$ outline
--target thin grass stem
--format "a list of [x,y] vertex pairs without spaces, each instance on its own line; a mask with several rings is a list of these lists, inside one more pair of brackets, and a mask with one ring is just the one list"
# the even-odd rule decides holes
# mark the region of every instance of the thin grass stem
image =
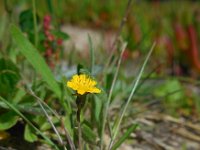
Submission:
[[92,40],[90,35],[88,34],[89,47],[90,51],[90,66],[91,64],[90,69],[91,75],[94,75],[94,66],[95,62],[94,51]]
[[40,98],[31,90],[33,89],[29,89],[31,95],[36,98],[38,103],[43,111],[48,120],[48,121],[52,127],[57,136],[59,141],[61,145],[64,145],[64,143],[58,131],[54,125],[49,115],[48,114],[40,101]]
[[34,26],[34,43],[36,48],[38,44],[38,33],[37,30],[38,32],[37,26],[37,22],[36,9],[36,5],[35,0],[32,0],[33,16]]
[[3,98],[0,96],[0,99],[6,104],[22,118],[30,125],[33,129],[43,137],[46,141],[47,142],[51,145],[57,150],[59,150],[59,149],[48,137],[44,134],[36,127],[31,123],[32,122],[28,120],[17,108],[8,101]]
[[111,150],[114,143],[114,141],[118,133],[119,129],[121,123],[125,113],[130,102],[133,96],[133,95],[135,92],[140,80],[142,75],[144,71],[144,69],[149,59],[156,44],[155,42],[154,42],[144,62],[138,75],[135,82],[134,82],[132,90],[124,107],[122,111],[122,113],[120,117],[118,122],[117,123],[116,128],[114,132],[113,137],[112,136],[109,146],[109,148],[107,149]]
[[103,120],[101,134],[101,144],[100,146],[101,150],[103,149],[103,145],[104,137],[103,138],[105,128],[106,120],[108,114],[109,106],[111,100],[112,94],[116,81],[119,71],[119,70],[121,63],[122,57],[127,45],[127,43],[124,43],[122,47],[121,53],[118,61],[116,73],[115,72],[114,78],[112,82],[111,88],[109,92],[108,99],[106,103],[104,117],[103,115]]
[[125,13],[121,21],[119,28],[117,32],[114,40],[112,44],[109,57],[105,66],[105,69],[103,70],[107,70],[108,67],[111,62],[114,52],[116,48],[116,45],[119,39],[120,33],[121,33],[124,26],[126,22],[131,9],[132,3],[133,0],[128,0],[127,7],[126,5]]
[[[66,128],[62,119],[59,115],[59,114],[46,104],[43,100],[38,97],[37,101],[38,100],[39,101],[51,111],[58,120],[60,120],[62,127],[64,130],[66,137],[67,140],[70,146],[71,150],[76,150],[75,145],[72,140],[69,134],[69,133]],[[31,92],[27,91],[27,93],[31,94],[33,96]]]

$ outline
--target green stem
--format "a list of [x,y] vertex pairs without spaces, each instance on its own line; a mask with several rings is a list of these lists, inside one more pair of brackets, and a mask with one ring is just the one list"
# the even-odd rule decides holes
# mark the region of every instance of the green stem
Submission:
[[83,95],[77,95],[76,103],[77,105],[78,111],[77,109],[77,114],[78,128],[78,144],[79,150],[82,150],[82,137],[81,124],[81,120],[80,119],[81,115],[81,111],[85,103],[85,97],[86,99],[85,95],[81,96]]
[[82,150],[82,137],[81,124],[82,123],[78,122],[78,138],[79,146],[79,150]]
[[104,134],[106,121],[109,109],[109,106],[110,104],[113,91],[118,75],[121,63],[122,57],[127,45],[127,43],[124,43],[122,46],[122,48],[120,56],[118,60],[117,67],[117,69],[115,73],[114,78],[112,82],[112,84],[109,92],[108,99],[105,105],[105,111],[103,116],[102,125],[101,133],[101,137],[99,138],[101,138],[100,142],[101,141],[100,149],[102,150],[103,148],[104,136],[103,138]]
[[34,43],[36,48],[38,44],[38,36],[37,29],[38,31],[37,26],[37,22],[36,11],[36,7],[35,0],[32,0],[33,16],[34,24]]

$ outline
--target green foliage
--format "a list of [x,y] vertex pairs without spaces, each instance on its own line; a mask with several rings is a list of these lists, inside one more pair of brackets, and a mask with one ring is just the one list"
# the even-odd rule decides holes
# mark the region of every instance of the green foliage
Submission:
[[92,110],[92,115],[94,115],[95,121],[98,123],[100,123],[100,117],[103,104],[102,99],[97,95],[94,96],[94,101],[92,103],[95,105],[91,108],[95,108],[93,109]]
[[160,97],[163,96],[161,97],[166,97],[167,99],[174,100],[174,101],[178,100],[182,98],[182,93],[183,95],[182,90],[183,90],[181,85],[179,81],[176,79],[169,80],[171,79],[167,80],[155,90],[155,95]]
[[24,136],[25,140],[30,141],[28,142],[33,142],[37,141],[38,138],[37,137],[34,133],[34,129],[27,124],[25,127]]
[[37,128],[36,128],[30,120],[20,112],[18,108],[16,108],[16,106],[4,99],[5,98],[0,97],[0,100],[4,103],[17,114],[27,122],[34,130],[44,138],[47,143],[51,145],[57,150],[58,150],[58,147],[51,141],[49,137],[48,137]]
[[184,93],[183,88],[179,81],[176,79],[172,79],[170,80],[171,79],[167,80],[156,89],[154,94],[156,95],[154,96],[166,98],[165,99],[166,104],[167,104],[172,108],[174,107],[175,108],[181,105],[184,100],[184,95],[185,97]]
[[138,125],[136,124],[132,124],[134,125],[130,126],[120,139],[113,145],[112,150],[116,150],[119,146],[120,147],[121,144],[128,138],[129,138],[130,134],[135,131]]
[[26,10],[20,13],[19,20],[19,24],[22,31],[25,32],[29,33],[33,31],[34,29],[33,13],[31,9],[27,9],[29,10]]
[[[125,141],[129,139],[131,133],[135,131],[137,124],[130,124],[127,120],[135,118],[132,113],[134,109],[136,113],[140,108],[133,108],[135,101],[139,104],[144,102],[159,101],[163,102],[166,112],[172,112],[177,114],[178,110],[186,108],[191,110],[191,108],[200,107],[198,95],[187,97],[184,83],[176,77],[172,78],[166,75],[166,79],[160,80],[162,73],[154,76],[147,76],[153,79],[146,78],[144,69],[146,65],[152,50],[150,52],[141,67],[140,71],[136,76],[130,72],[136,73],[139,68],[133,68],[132,59],[138,64],[139,56],[149,50],[149,46],[155,39],[164,43],[168,37],[174,38],[172,25],[169,18],[162,18],[159,14],[153,15],[150,10],[154,7],[146,9],[146,5],[140,4],[134,7],[134,14],[131,14],[127,20],[126,31],[122,31],[123,37],[116,46],[116,52],[113,56],[110,65],[104,68],[110,51],[98,51],[104,49],[104,44],[96,49],[94,39],[88,35],[89,54],[83,50],[79,53],[72,49],[71,51],[75,56],[69,55],[62,60],[59,56],[66,53],[59,53],[62,48],[62,40],[69,40],[69,35],[61,31],[62,22],[67,20],[71,23],[85,26],[89,24],[96,28],[103,27],[106,32],[111,28],[114,29],[119,26],[125,6],[125,1],[120,1],[116,2],[112,0],[97,1],[83,0],[80,4],[73,0],[61,1],[46,0],[37,3],[33,0],[37,4],[36,12],[29,9],[21,12],[19,16],[19,23],[20,31],[16,25],[10,25],[11,36],[15,43],[11,43],[9,38],[4,40],[9,43],[5,50],[5,54],[0,52],[0,130],[7,130],[13,127],[20,120],[24,128],[24,139],[30,142],[43,142],[48,144],[55,149],[66,149],[61,146],[62,140],[68,145],[67,149],[76,149],[73,146],[79,149],[77,134],[79,124],[77,122],[77,105],[76,101],[77,96],[76,92],[66,87],[66,83],[71,74],[86,74],[97,79],[97,87],[103,91],[99,94],[88,94],[83,97],[87,100],[81,112],[81,119],[80,123],[82,136],[82,141],[84,149],[105,149],[105,141],[104,136],[110,136],[110,145],[109,150],[114,150],[119,148]],[[118,53],[122,44],[125,48],[130,50],[130,63],[124,56],[122,52],[119,57]],[[40,20],[47,14],[52,22],[45,27]],[[163,63],[164,59],[154,57],[152,60],[153,64]],[[57,82],[52,71],[56,74],[57,79],[63,78],[61,85]],[[126,39],[130,42],[128,48],[122,39]],[[48,7],[50,14],[39,8],[44,8]],[[86,54],[88,60],[83,60],[82,53]],[[3,40],[3,29],[0,29],[0,35]],[[62,70],[63,66],[66,68],[65,76]],[[16,16],[12,13],[9,19],[15,21],[11,18]],[[34,20],[33,16],[36,16],[37,24]],[[126,127],[120,132],[121,126]],[[6,30],[5,24],[0,24]],[[162,14],[168,15],[167,10]],[[159,71],[166,68],[159,67]],[[5,43],[1,40],[0,46]],[[49,65],[52,61],[55,66]],[[103,39],[106,44],[108,39]],[[164,49],[162,44],[159,49]],[[160,54],[158,49],[155,54]],[[29,4],[25,0],[23,4]],[[29,64],[35,69],[29,68]],[[148,66],[150,71],[153,67]],[[159,29],[157,32],[152,29]],[[56,1],[59,5],[54,5]],[[29,78],[29,74],[34,75]],[[67,1],[67,7],[64,5]],[[79,62],[74,65],[73,62]],[[195,102],[189,101],[195,99]],[[62,139],[60,142],[59,135]],[[15,63],[11,61],[15,59]],[[131,107],[127,106],[131,103]],[[163,36],[166,31],[167,34]],[[115,62],[118,61],[119,65]]]
[[8,97],[12,95],[16,89],[16,85],[20,79],[19,69],[16,66],[11,60],[3,58],[1,58],[0,61],[0,96],[7,98]]
[[0,115],[0,130],[6,130],[14,126],[17,122],[19,118],[16,114],[17,113],[12,112],[14,111],[11,111],[4,113]]
[[61,96],[61,92],[60,88],[53,75],[49,68],[45,62],[45,61],[34,47],[24,36],[23,34],[16,26],[12,25],[11,24],[11,28],[10,28],[12,36],[16,43],[19,47],[20,52],[23,54],[35,69],[43,78],[44,82],[45,80],[47,84],[48,84],[52,91],[54,91],[57,96],[59,97]]
[[96,142],[97,137],[93,130],[92,131],[91,127],[86,124],[82,124],[82,128],[84,140],[90,143],[95,144]]

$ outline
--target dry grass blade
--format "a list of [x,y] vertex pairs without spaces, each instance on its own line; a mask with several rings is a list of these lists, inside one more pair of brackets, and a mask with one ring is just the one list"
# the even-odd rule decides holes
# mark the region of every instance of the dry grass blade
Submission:
[[200,126],[192,123],[190,122],[186,122],[182,120],[178,119],[168,115],[161,114],[157,114],[155,115],[151,115],[145,116],[145,118],[153,120],[158,120],[169,121],[174,123],[179,124],[183,126],[187,127],[196,131],[200,133]]
[[127,7],[126,5],[125,13],[121,21],[120,26],[117,32],[113,43],[111,47],[111,51],[110,49],[111,52],[109,56],[108,60],[105,66],[105,70],[107,69],[110,63],[116,47],[116,45],[119,39],[119,37],[125,23],[126,23],[128,15],[129,14],[131,9],[132,3],[133,0],[128,0]]
[[193,141],[195,141],[200,142],[200,136],[192,133],[193,132],[190,132],[187,130],[183,128],[180,128],[173,131],[173,132],[180,135]]

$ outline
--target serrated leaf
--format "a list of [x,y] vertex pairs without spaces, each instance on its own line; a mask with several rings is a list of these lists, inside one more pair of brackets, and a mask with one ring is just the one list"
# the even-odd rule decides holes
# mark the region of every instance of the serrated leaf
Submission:
[[50,89],[55,92],[56,95],[60,97],[61,95],[61,90],[59,86],[55,80],[55,79],[50,69],[43,58],[39,53],[36,48],[32,45],[19,29],[14,25],[11,25],[10,31],[13,38],[18,46],[20,51],[26,58],[29,62],[42,77],[44,81],[48,84]]

